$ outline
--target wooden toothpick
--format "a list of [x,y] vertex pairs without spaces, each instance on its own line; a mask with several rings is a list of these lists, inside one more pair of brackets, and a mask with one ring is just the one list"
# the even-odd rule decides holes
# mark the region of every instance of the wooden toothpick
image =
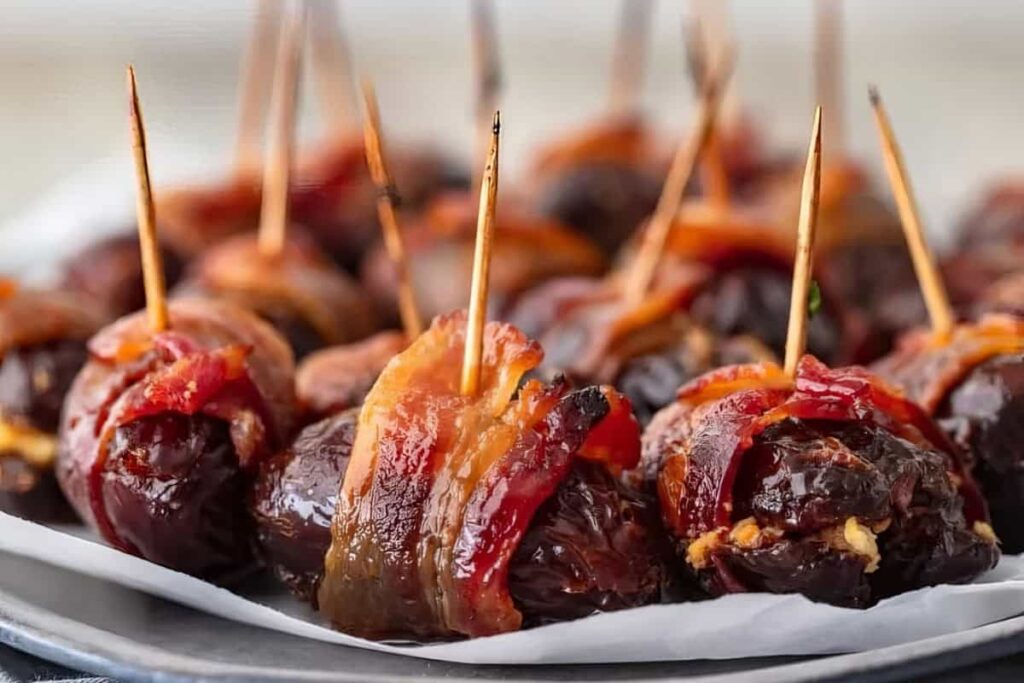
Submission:
[[654,213],[647,228],[635,259],[628,272],[624,290],[625,300],[632,305],[638,304],[646,294],[653,279],[672,225],[683,200],[683,194],[703,150],[710,136],[723,91],[731,71],[731,60],[725,60],[719,73],[707,83],[698,106],[698,112],[692,128],[682,141],[675,154]]
[[[471,48],[475,87],[474,116],[476,120],[475,131],[473,165],[480,164],[479,168],[486,168],[486,161],[491,138],[491,120],[493,112],[497,110],[502,83],[498,41],[492,0],[470,0],[471,24]],[[477,176],[474,188],[481,186]]]
[[317,92],[324,121],[334,137],[341,137],[353,130],[356,125],[353,109],[354,93],[349,46],[340,19],[336,0],[315,0],[310,4],[311,18],[310,31],[312,65],[317,87]]
[[483,334],[486,316],[489,282],[489,272],[499,175],[500,112],[495,111],[492,122],[490,146],[481,183],[472,279],[461,381],[461,393],[466,396],[473,396],[478,392],[480,381],[483,344]]
[[626,116],[634,114],[639,108],[639,95],[642,87],[647,55],[653,5],[652,0],[621,0],[621,12],[619,26],[611,64],[608,108],[612,116]]
[[398,224],[395,205],[397,194],[393,179],[387,166],[383,146],[378,104],[373,86],[368,80],[363,83],[363,96],[365,109],[364,126],[364,140],[366,156],[372,179],[377,189],[377,205],[378,215],[382,228],[385,246],[392,261],[397,275],[399,312],[406,335],[410,341],[417,338],[423,330],[423,324],[416,302],[402,237]]
[[268,256],[278,255],[285,245],[288,219],[288,200],[296,121],[296,108],[298,89],[298,80],[304,37],[305,5],[293,11],[278,47],[271,110],[270,146],[267,161],[264,166],[261,211],[258,238],[260,252]]
[[128,65],[126,77],[129,97],[133,155],[136,173],[137,195],[137,216],[147,313],[150,327],[153,332],[165,331],[168,326],[168,315],[163,268],[156,232],[155,209],[152,194],[148,164],[144,123],[138,96],[135,72],[132,65]]
[[239,103],[239,116],[235,154],[235,172],[240,175],[254,172],[261,165],[261,133],[266,111],[266,105],[270,95],[274,50],[267,47],[276,45],[279,36],[281,3],[277,0],[260,0],[243,59]]
[[793,279],[788,326],[785,349],[784,371],[788,377],[795,378],[798,363],[806,348],[806,344],[810,283],[813,269],[813,253],[817,226],[820,189],[822,130],[822,109],[819,105],[815,111],[810,144],[804,172],[799,216],[797,248],[794,263]]
[[845,149],[844,99],[843,95],[842,4],[843,0],[815,0],[814,5],[814,65],[815,89],[819,106],[822,106],[829,135],[825,145],[826,156],[834,162],[834,154]]
[[[718,127],[713,125],[701,162],[701,178],[704,190],[712,206],[723,213],[727,212],[731,203],[731,186]],[[700,96],[713,72],[700,13],[694,10],[684,21],[684,34],[687,68],[695,93]],[[733,45],[728,45],[723,48],[729,60],[734,53]]]
[[949,301],[941,275],[926,239],[920,215],[900,148],[888,116],[876,88],[870,87],[869,96],[879,134],[888,178],[898,209],[904,234],[929,315],[933,332],[939,339],[946,339],[952,332],[957,318]]

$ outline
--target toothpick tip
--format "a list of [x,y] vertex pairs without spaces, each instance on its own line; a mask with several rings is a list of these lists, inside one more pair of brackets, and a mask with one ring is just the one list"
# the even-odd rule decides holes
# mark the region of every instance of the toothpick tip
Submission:
[[869,99],[873,107],[877,107],[881,104],[881,100],[879,91],[876,85],[871,84],[873,85],[869,85],[868,90]]
[[495,135],[499,135],[501,126],[500,110],[496,110],[493,117],[492,126],[492,133]]

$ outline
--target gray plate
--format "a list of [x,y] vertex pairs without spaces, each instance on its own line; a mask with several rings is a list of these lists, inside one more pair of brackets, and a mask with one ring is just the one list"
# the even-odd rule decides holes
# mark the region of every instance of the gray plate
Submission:
[[451,681],[675,680],[728,682],[809,681],[841,678],[869,681],[907,678],[1005,655],[1024,649],[1024,616],[964,632],[866,653],[806,659],[786,658],[610,665],[537,666],[471,666],[425,661],[311,641],[221,619],[128,589],[18,556],[0,553],[0,641],[48,660],[96,674],[137,681],[405,681],[431,679]]

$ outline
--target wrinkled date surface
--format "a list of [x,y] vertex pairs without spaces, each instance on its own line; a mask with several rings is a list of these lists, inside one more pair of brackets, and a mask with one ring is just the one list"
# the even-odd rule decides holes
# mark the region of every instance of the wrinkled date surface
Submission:
[[268,563],[281,581],[301,600],[315,603],[317,590],[324,571],[324,557],[331,543],[330,525],[355,438],[358,413],[356,409],[343,412],[315,423],[302,430],[291,447],[278,454],[263,465],[254,489],[251,507],[257,526],[257,538]]
[[[778,540],[759,544],[725,543],[712,550],[710,568],[698,572],[703,584],[712,594],[750,589],[777,592],[800,592],[815,600],[862,608],[885,596],[927,585],[971,577],[995,564],[997,549],[966,528],[961,500],[948,474],[949,463],[946,455],[916,446],[876,426],[818,421],[803,422],[790,419],[766,429],[746,454],[735,485],[735,520],[753,517],[761,529],[771,528]],[[831,541],[829,529],[841,529],[850,517],[878,532],[877,545],[880,562],[874,571],[870,558],[839,541]]]
[[659,600],[666,571],[663,562],[666,556],[655,504],[618,481],[601,465],[578,460],[552,497],[539,509],[510,563],[509,590],[527,626],[578,618],[602,611],[609,611],[649,604]]
[[939,423],[975,460],[974,476],[981,486],[989,505],[994,527],[1006,552],[1016,553],[1024,550],[1024,413],[1024,353],[997,357],[978,366],[949,395],[936,414]]
[[226,422],[206,416],[163,413],[135,420],[115,430],[103,475],[102,496],[107,514],[122,539],[136,548],[147,559],[196,576],[225,581],[254,567],[252,547],[252,523],[244,506],[249,480],[240,472]]

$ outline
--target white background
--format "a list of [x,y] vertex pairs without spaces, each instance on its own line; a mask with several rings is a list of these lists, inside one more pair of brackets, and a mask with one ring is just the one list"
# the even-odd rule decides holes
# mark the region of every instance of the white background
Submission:
[[[238,59],[250,16],[250,2],[223,0],[4,0],[0,9],[0,223],[15,216],[57,182],[95,159],[128,152],[122,67],[130,60],[137,65],[150,134],[155,182],[180,148],[199,148],[215,168],[224,165],[232,144]],[[939,236],[990,176],[1024,169],[1024,2],[1010,0],[846,0],[846,113],[851,148],[875,169],[880,168],[864,90],[868,82],[879,83],[904,145],[929,227]],[[390,137],[436,140],[458,153],[470,148],[467,0],[343,0],[343,11],[359,70],[375,76]],[[506,81],[503,111],[506,161],[513,171],[538,141],[599,111],[604,102],[608,57],[619,5],[617,0],[496,0]],[[803,146],[811,114],[812,76],[810,65],[811,0],[733,0],[734,25],[741,49],[736,74],[742,100],[768,131],[774,146]],[[661,0],[644,99],[668,130],[678,130],[689,112],[689,87],[683,72],[681,25],[684,2]],[[317,133],[312,113],[303,128],[306,138]]]

